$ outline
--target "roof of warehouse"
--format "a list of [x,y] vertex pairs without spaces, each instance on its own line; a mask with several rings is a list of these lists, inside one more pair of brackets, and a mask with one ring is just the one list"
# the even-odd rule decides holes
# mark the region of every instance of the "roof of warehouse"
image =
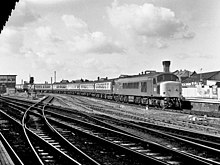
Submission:
[[12,9],[15,9],[16,3],[20,1],[18,0],[7,0],[5,1],[1,1],[0,10],[0,34],[1,32],[6,24],[6,23],[8,20],[12,12]]

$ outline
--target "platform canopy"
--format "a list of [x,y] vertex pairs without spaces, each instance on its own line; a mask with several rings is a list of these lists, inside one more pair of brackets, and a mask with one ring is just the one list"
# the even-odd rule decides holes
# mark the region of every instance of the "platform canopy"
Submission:
[[0,3],[0,34],[3,29],[11,14],[13,9],[15,9],[16,3],[20,1],[18,0],[1,0]]

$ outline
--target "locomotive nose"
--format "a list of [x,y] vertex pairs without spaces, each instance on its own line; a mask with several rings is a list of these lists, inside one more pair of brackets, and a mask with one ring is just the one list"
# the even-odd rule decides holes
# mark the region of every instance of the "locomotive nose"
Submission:
[[159,84],[161,85],[161,89],[160,87],[161,91],[160,92],[162,97],[180,97],[181,95],[181,87],[179,82],[166,82]]

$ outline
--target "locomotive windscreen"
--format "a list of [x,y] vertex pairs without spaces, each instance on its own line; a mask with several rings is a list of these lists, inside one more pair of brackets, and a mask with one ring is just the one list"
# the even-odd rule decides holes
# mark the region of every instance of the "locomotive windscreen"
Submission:
[[161,74],[163,75],[159,75],[157,78],[157,82],[168,81],[179,81],[179,79],[176,75],[170,74]]

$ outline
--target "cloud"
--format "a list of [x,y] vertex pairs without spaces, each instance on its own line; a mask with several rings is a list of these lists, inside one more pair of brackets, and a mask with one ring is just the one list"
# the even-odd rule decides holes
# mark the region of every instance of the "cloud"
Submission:
[[37,51],[32,49],[33,48],[26,48],[24,47],[21,51],[25,59],[29,59],[31,64],[32,69],[48,70],[52,70],[56,69],[61,70],[64,68],[65,68],[65,60],[63,61],[59,60],[57,57],[55,53],[47,50],[41,50]]
[[48,4],[52,4],[63,3],[69,1],[74,1],[72,0],[25,0],[26,2],[30,2],[36,4],[43,4],[41,5]]
[[90,74],[85,76],[93,77],[93,79],[95,79],[99,76],[100,77],[112,77],[109,75],[118,75],[119,71],[122,66],[121,67],[121,62],[120,64],[116,63],[112,63],[108,61],[110,61],[110,59],[106,60],[106,58],[100,59],[102,58],[98,58],[92,57],[87,59],[83,61],[82,61],[81,65],[82,65],[84,70],[80,69],[82,73],[83,72],[86,73],[90,70],[94,71],[92,72],[94,73],[88,73]]
[[64,15],[63,14],[62,19],[64,22],[66,26],[66,27],[78,29],[86,29],[88,28],[86,23],[80,19],[75,17],[74,15]]
[[156,43],[156,47],[158,47],[160,49],[167,48],[168,46],[168,44],[162,40],[160,39],[159,39],[154,43]]
[[63,15],[61,18],[68,29],[71,30],[72,34],[73,34],[71,40],[68,41],[69,47],[71,47],[71,50],[80,53],[96,53],[100,54],[105,53],[109,54],[114,53],[120,53],[124,51],[122,47],[119,43],[115,42],[110,38],[109,38],[103,33],[98,31],[94,32],[89,31],[87,23],[73,15]]
[[6,55],[18,55],[19,53],[20,48],[23,46],[23,38],[24,40],[23,33],[23,29],[8,28],[4,28],[4,29],[1,34],[0,39],[0,44],[1,50],[7,50],[8,54]]
[[102,32],[95,32],[91,33],[86,33],[82,36],[75,36],[73,41],[69,44],[72,45],[72,50],[83,53],[96,53],[101,54],[105,53],[109,54],[114,53],[121,53],[124,51],[122,47],[118,43],[114,42],[110,39],[105,36]]
[[12,15],[9,17],[9,21],[7,22],[7,26],[20,27],[24,27],[26,24],[34,22],[40,19],[40,16],[29,9],[25,2],[23,1],[24,2],[20,2],[16,4],[16,6],[15,10],[12,11]]
[[[167,8],[161,7],[157,7],[152,4],[145,3],[141,6],[134,4],[129,5],[125,4],[120,6],[118,4],[115,0],[111,8],[107,8],[107,13],[112,26],[119,29],[127,35],[138,37],[145,37],[145,41],[154,38],[156,43],[160,39],[167,40],[175,38],[179,38],[186,39],[192,38],[196,35],[189,31],[187,26],[180,20],[176,17],[174,12]],[[160,43],[159,46],[160,48]]]
[[209,59],[215,57],[213,55],[207,54],[206,54],[196,51],[192,52],[186,53],[181,53],[177,54],[177,57],[180,59],[184,59],[182,60],[194,58],[199,59]]
[[195,37],[195,33],[193,32],[188,32],[183,34],[183,38],[187,39],[191,39]]
[[50,38],[51,34],[52,34],[51,29],[49,26],[40,26],[42,27],[38,27],[36,30],[37,35],[41,38],[43,39],[47,39]]
[[37,28],[36,27],[35,31],[37,35],[38,35],[40,39],[49,43],[49,42],[54,43],[58,43],[63,41],[63,39],[62,39],[53,32],[52,31],[50,27],[48,26],[41,26]]

